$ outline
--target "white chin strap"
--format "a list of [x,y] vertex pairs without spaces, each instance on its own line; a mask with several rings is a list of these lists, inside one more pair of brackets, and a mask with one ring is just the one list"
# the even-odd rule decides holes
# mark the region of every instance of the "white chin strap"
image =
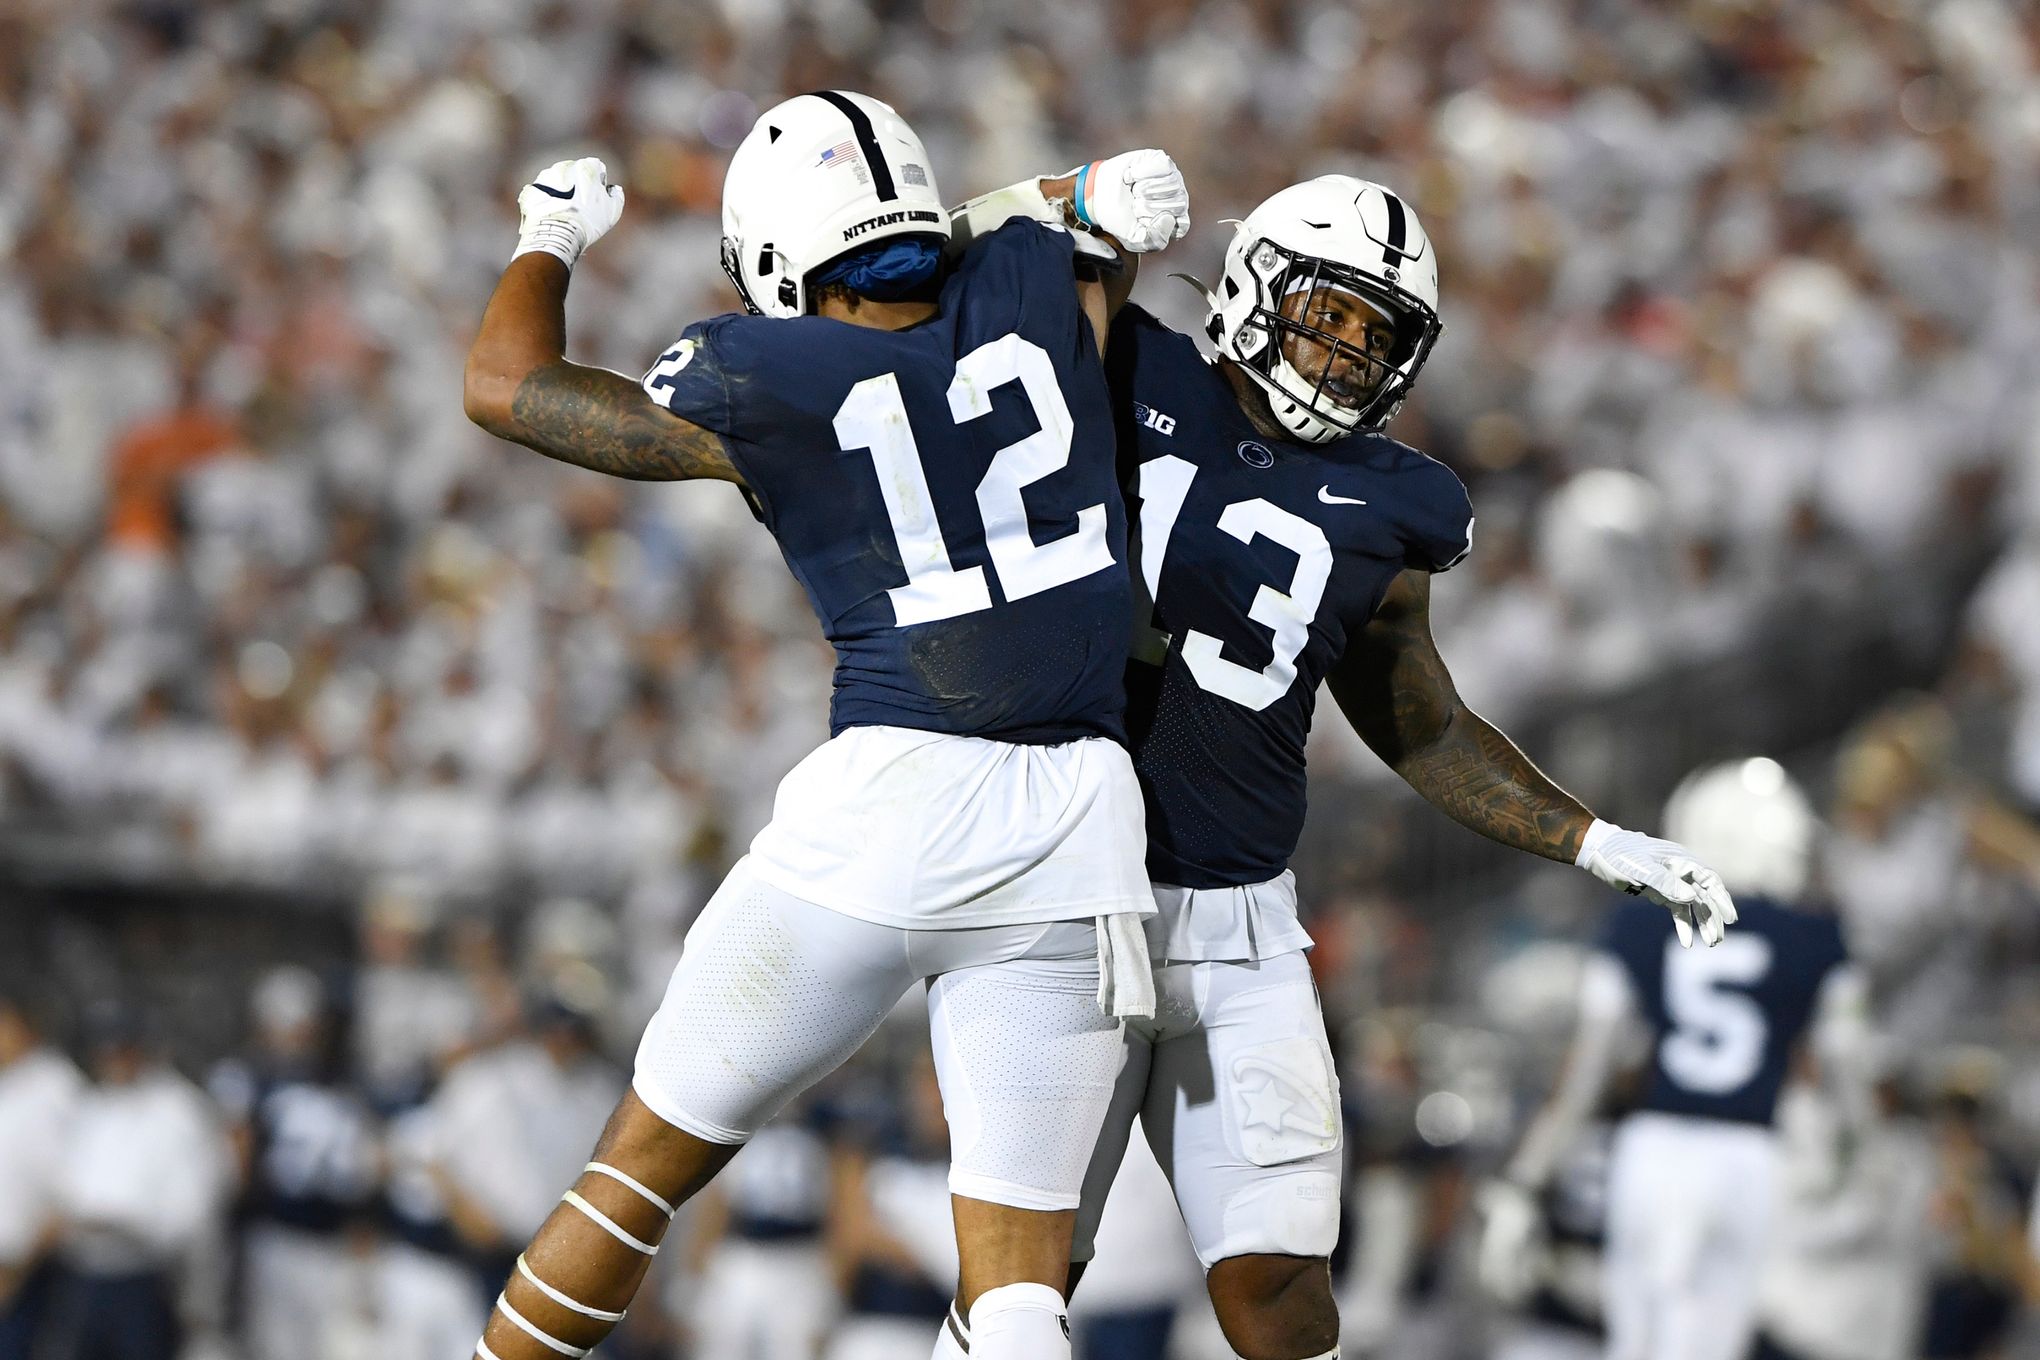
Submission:
[[1304,390],[1311,386],[1278,350],[1270,374],[1264,377],[1248,366],[1247,371],[1260,382],[1268,397],[1270,410],[1277,421],[1298,441],[1314,445],[1332,442],[1353,432],[1351,427],[1336,424],[1305,403],[1299,401],[1284,389]]

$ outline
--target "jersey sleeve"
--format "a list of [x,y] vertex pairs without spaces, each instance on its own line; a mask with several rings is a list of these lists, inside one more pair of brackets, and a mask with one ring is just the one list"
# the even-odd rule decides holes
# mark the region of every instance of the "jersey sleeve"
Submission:
[[676,343],[661,354],[640,381],[645,391],[655,402],[676,416],[727,438],[737,427],[730,362],[720,336],[735,316],[720,316],[690,325]]
[[1647,999],[1655,992],[1655,962],[1661,953],[1662,943],[1653,927],[1660,915],[1668,925],[1670,916],[1639,900],[1624,898],[1614,904],[1604,920],[1595,942],[1599,951],[1615,960],[1626,974],[1639,1009],[1650,1010]]
[[690,325],[675,344],[662,353],[640,381],[651,399],[674,415],[719,436],[726,456],[743,477],[742,494],[755,517],[770,526],[775,519],[767,486],[773,480],[760,446],[777,427],[760,412],[774,409],[759,396],[769,386],[756,380],[757,368],[754,358],[764,348],[758,328],[771,323],[762,318],[726,314]]
[[1063,340],[1096,350],[1079,304],[1074,267],[1074,242],[1067,230],[1030,219],[1014,219],[970,246],[961,265],[979,323],[989,331],[1015,330],[1041,343]]
[[1421,474],[1421,493],[1411,499],[1405,524],[1405,564],[1412,569],[1438,575],[1458,565],[1471,551],[1474,515],[1467,490],[1456,474],[1443,464],[1427,459]]
[[1814,933],[1814,950],[1819,976],[1823,978],[1849,963],[1849,955],[1839,916],[1825,914],[1816,918]]

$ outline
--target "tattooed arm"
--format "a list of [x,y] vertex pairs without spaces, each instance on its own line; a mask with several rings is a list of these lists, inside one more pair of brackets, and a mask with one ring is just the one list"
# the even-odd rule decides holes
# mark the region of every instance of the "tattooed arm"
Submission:
[[1391,586],[1377,612],[1353,642],[1329,681],[1335,700],[1371,749],[1427,800],[1465,826],[1503,844],[1566,863],[1574,862],[1594,815],[1541,772],[1513,743],[1462,702],[1432,639],[1429,622],[1430,576],[1406,569]]
[[564,358],[565,328],[564,303],[570,272],[557,258],[537,251],[518,256],[507,267],[489,303],[466,363],[463,398],[468,417],[491,433],[555,459],[616,476],[640,480],[714,479],[742,483],[718,436],[661,408],[635,380],[608,370],[571,363]]

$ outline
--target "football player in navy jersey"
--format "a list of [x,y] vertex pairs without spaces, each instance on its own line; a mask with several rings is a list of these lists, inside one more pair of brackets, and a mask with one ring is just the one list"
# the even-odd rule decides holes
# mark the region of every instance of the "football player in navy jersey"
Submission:
[[[1339,1220],[1341,1134],[1337,1088],[1288,866],[1305,816],[1305,744],[1321,681],[1371,748],[1419,793],[1458,821],[1502,843],[1570,863],[1669,909],[1679,936],[1717,942],[1735,911],[1718,878],[1679,846],[1599,821],[1460,700],[1429,633],[1430,578],[1466,555],[1473,521],[1465,490],[1451,470],[1382,433],[1417,378],[1440,331],[1436,253],[1410,205],[1381,185],[1333,174],[1277,192],[1236,228],[1205,329],[1216,355],[1132,305],[1115,320],[1107,356],[1126,492],[1138,511],[1133,533],[1139,603],[1129,682],[1129,733],[1147,804],[1148,862],[1160,912],[1148,922],[1159,997],[1157,1019],[1130,1024],[1128,1052],[1078,1224],[1075,1261],[1090,1255],[1090,1232],[1136,1114],[1175,1191],[1228,1342],[1246,1360],[1315,1360],[1337,1354],[1338,1323],[1328,1269]],[[937,1355],[961,1353],[964,1319],[954,1316]]]
[[[477,1349],[484,1360],[540,1360],[585,1354],[623,1315],[678,1203],[699,1189],[777,1109],[860,1047],[907,988],[923,980],[953,1141],[951,1174],[965,1305],[994,1357],[1068,1356],[1062,1285],[1082,1178],[1110,1098],[1124,1016],[1150,1013],[1154,997],[1140,918],[1150,913],[1139,788],[1122,738],[1129,575],[1101,348],[1130,274],[1079,276],[1073,232],[1029,219],[988,231],[952,264],[943,258],[950,227],[922,142],[888,105],[861,95],[822,90],[768,109],[734,154],[724,188],[723,263],[750,311],[692,325],[639,382],[564,359],[564,301],[573,261],[619,218],[623,198],[594,159],[556,164],[521,191],[522,235],[468,357],[466,408],[484,428],[555,458],[624,477],[732,481],[775,537],[837,651],[831,738],[781,782],[772,819],[702,913],[638,1053],[634,1079],[583,1174],[519,1260]],[[1061,187],[1074,218],[1136,253],[1165,245],[1187,229],[1188,194],[1166,154],[1139,150],[1096,163]]]
[[1775,761],[1757,758],[1703,769],[1684,781],[1666,808],[1666,829],[1717,867],[1737,896],[1739,929],[1715,950],[1679,950],[1663,914],[1627,900],[1613,906],[1582,976],[1579,1025],[1559,1088],[1528,1128],[1502,1179],[1485,1189],[1481,1275],[1499,1296],[1517,1292],[1538,1251],[1530,1200],[1548,1185],[1559,1157],[1596,1109],[1618,1068],[1628,1033],[1640,1027],[1649,1037],[1641,1098],[1620,1122],[1611,1152],[1603,1300],[1610,1360],[1741,1360],[1750,1344],[1776,1189],[1775,1112],[1801,1040],[1813,1036],[1822,1071],[1846,1106],[1860,1108],[1866,1089],[1851,1078],[1864,1047],[1864,979],[1848,964],[1837,918],[1806,906],[1817,822],[1809,804]]

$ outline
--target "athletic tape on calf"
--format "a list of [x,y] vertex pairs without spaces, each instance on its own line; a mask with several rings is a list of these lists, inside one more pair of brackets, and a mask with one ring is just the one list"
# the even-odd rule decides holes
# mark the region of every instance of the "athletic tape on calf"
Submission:
[[572,1311],[595,1320],[613,1323],[620,1322],[626,1315],[622,1312],[612,1312],[596,1309],[576,1301],[537,1277],[521,1253],[516,1262],[516,1269],[530,1283],[553,1302]]
[[495,1306],[511,1323],[549,1349],[572,1360],[587,1356],[592,1348],[575,1347],[551,1336],[525,1318],[508,1302],[506,1294],[500,1294]]
[[477,1339],[476,1350],[484,1360],[500,1360],[483,1339]]
[[648,1256],[655,1256],[659,1247],[634,1236],[589,1203],[575,1191],[569,1190],[563,1197],[564,1202],[578,1210],[620,1242],[634,1250]]
[[659,1209],[670,1219],[678,1211],[676,1206],[670,1203],[637,1180],[615,1168],[592,1160],[583,1170],[604,1176],[614,1180],[632,1190]]

